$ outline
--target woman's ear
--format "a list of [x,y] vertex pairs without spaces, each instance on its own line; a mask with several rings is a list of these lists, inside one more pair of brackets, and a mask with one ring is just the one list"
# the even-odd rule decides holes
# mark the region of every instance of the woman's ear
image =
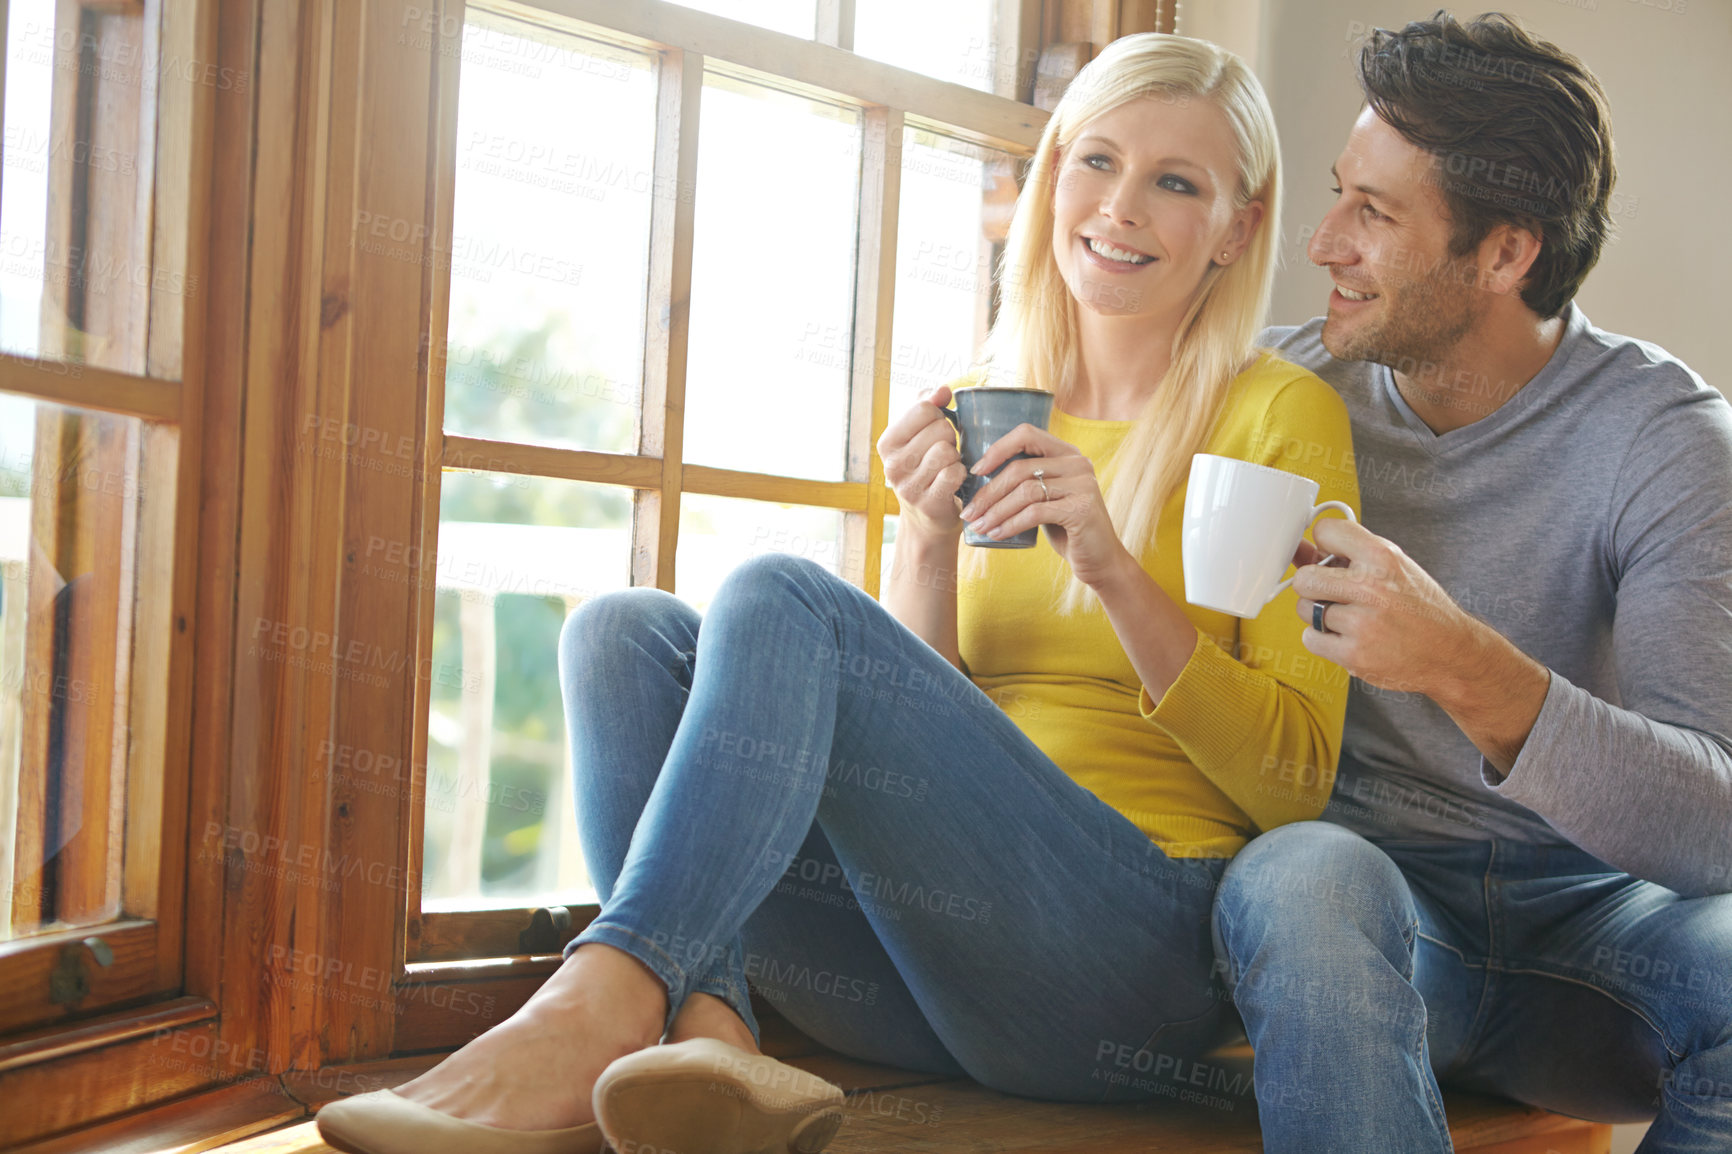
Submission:
[[1265,208],[1263,202],[1254,200],[1236,212],[1220,250],[1215,256],[1215,263],[1222,265],[1230,264],[1240,258],[1254,237],[1264,218]]

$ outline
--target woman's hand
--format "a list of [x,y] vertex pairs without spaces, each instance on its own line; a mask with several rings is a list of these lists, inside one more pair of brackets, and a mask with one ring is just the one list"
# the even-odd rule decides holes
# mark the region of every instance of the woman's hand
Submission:
[[903,525],[930,535],[960,535],[962,526],[955,494],[968,474],[958,451],[954,427],[939,411],[951,399],[951,389],[942,385],[926,400],[918,402],[888,426],[877,442],[877,450],[884,466],[885,477],[900,502]]
[[[962,517],[975,532],[996,538],[1010,536],[1040,524],[1050,542],[1082,583],[1098,589],[1101,583],[1126,572],[1125,566],[1137,567],[1112,525],[1092,462],[1071,445],[1034,426],[1023,423],[992,444],[974,468],[974,473],[985,476],[1009,460],[999,475],[982,487],[962,513]],[[1028,454],[1028,459],[1008,460],[1019,452]],[[1033,477],[1038,468],[1043,476]]]

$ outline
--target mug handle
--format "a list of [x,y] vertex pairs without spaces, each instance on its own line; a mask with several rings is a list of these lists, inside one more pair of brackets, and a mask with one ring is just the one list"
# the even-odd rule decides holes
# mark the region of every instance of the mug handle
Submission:
[[[1333,509],[1343,513],[1348,520],[1357,522],[1357,518],[1351,507],[1343,502],[1331,500],[1313,507],[1306,521],[1307,531],[1323,512]],[[1296,572],[1293,577],[1289,577],[1279,582],[1264,603],[1265,607],[1289,587],[1296,578]],[[1317,564],[1326,565],[1336,557],[1333,553],[1321,559]]]
[[949,421],[958,432],[960,432],[960,418],[955,408],[939,407],[938,412]]

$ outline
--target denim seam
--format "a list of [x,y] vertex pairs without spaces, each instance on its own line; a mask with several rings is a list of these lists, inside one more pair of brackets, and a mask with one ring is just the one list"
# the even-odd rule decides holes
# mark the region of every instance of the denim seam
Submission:
[[1213,911],[1214,915],[1221,927],[1220,937],[1231,973],[1223,975],[1223,984],[1226,988],[1231,1002],[1235,993],[1239,975],[1243,969],[1234,953],[1232,945],[1233,937],[1231,932],[1233,925],[1233,919],[1226,902],[1215,902]]
[[1675,1046],[1663,1027],[1655,1022],[1646,1012],[1613,993],[1595,984],[1566,974],[1525,966],[1506,966],[1499,965],[1495,967],[1498,972],[1509,975],[1523,975],[1543,977],[1582,987],[1599,994],[1642,1020],[1658,1037],[1674,1059],[1681,1060],[1688,1055],[1687,1051]]
[[[1138,1052],[1154,1053],[1152,1046],[1162,1034],[1173,1028],[1194,1024],[1205,1019],[1211,1014],[1220,1013],[1220,1006],[1211,1005],[1190,1018],[1164,1022],[1156,1026],[1153,1031],[1141,1044]],[[1101,1103],[1106,1103],[1112,1089],[1110,1085],[1102,1091]]]
[[1472,968],[1483,968],[1485,963],[1477,963],[1469,961],[1466,953],[1452,944],[1432,936],[1421,931],[1417,931],[1416,937],[1453,954],[1460,960],[1463,965]]
[[[1437,1076],[1431,1073],[1426,1050],[1427,1036],[1426,1018],[1423,1014],[1417,1033],[1417,1043],[1413,1048],[1413,1056],[1417,1067],[1425,1076],[1421,1079],[1431,1108],[1433,1122],[1451,1149],[1453,1145],[1449,1132],[1447,1114],[1441,1099]],[[1423,1008],[1423,997],[1419,997]]]
[[1493,900],[1492,890],[1497,883],[1492,879],[1497,857],[1497,846],[1494,840],[1490,845],[1484,874],[1482,878],[1482,897],[1487,929],[1486,958],[1484,965],[1486,973],[1473,1017],[1464,1033],[1458,1052],[1458,1061],[1451,1066],[1451,1071],[1462,1068],[1477,1051],[1488,1024],[1494,984],[1493,974],[1504,972],[1496,963],[1498,944],[1503,940],[1497,904]]
[[[1425,1005],[1424,998],[1413,983],[1417,970],[1417,940],[1420,936],[1420,921],[1416,910],[1404,934],[1407,951],[1407,965],[1404,980],[1419,1000],[1422,1011],[1414,1054],[1416,1065],[1420,1070],[1430,1072],[1430,1063],[1427,1052],[1429,1010]],[[1427,1097],[1431,1105],[1433,1122],[1438,1125],[1449,1142],[1447,1114],[1442,1103],[1436,1075],[1423,1078]]]

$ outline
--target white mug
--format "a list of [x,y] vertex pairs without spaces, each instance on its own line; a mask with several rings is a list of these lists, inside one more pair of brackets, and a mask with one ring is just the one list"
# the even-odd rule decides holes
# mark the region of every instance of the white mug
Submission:
[[1293,473],[1241,460],[1200,453],[1193,458],[1185,504],[1182,545],[1186,599],[1191,604],[1246,618],[1254,617],[1291,584],[1293,578],[1277,581],[1289,565],[1303,534],[1323,511],[1334,509],[1357,521],[1352,509],[1338,500],[1315,504],[1320,489],[1317,482]]

